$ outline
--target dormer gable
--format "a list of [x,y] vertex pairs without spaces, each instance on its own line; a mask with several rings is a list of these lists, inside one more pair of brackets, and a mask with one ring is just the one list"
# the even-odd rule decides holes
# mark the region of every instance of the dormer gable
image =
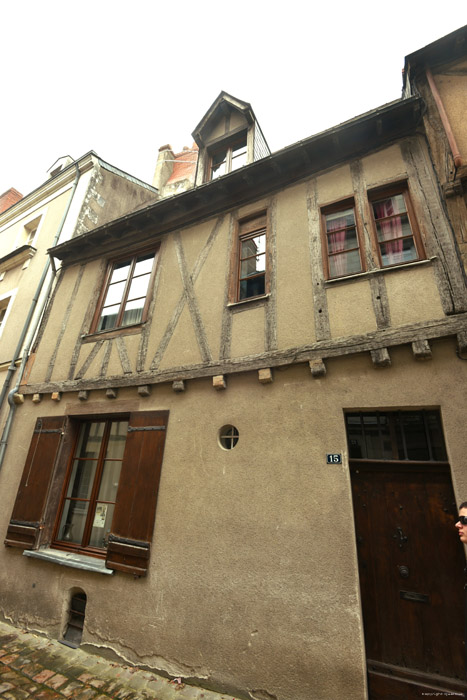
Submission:
[[250,104],[221,91],[219,95],[208,110],[192,133],[193,138],[199,149],[199,156],[196,180],[196,185],[211,181],[271,154]]

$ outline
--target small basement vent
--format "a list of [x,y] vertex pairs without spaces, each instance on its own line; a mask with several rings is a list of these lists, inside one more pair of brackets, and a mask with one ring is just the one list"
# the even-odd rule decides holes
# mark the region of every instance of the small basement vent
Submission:
[[74,594],[71,598],[67,627],[65,632],[63,642],[69,646],[78,647],[81,641],[84,626],[85,612],[87,597],[84,592],[79,592]]

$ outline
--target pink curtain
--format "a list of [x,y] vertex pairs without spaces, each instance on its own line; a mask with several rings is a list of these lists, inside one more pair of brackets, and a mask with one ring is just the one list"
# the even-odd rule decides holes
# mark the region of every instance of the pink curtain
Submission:
[[399,210],[397,198],[393,197],[373,204],[376,217],[378,220],[387,217],[392,217],[392,218],[377,222],[379,229],[379,236],[380,244],[384,241],[384,249],[388,260],[388,264],[396,264],[403,261],[403,235],[402,218],[396,214],[406,214]]
[[[328,221],[327,223],[328,243],[329,253],[339,253],[340,251],[344,251],[346,239],[346,228],[347,220],[345,216]],[[330,263],[332,260],[335,270],[335,275],[331,276],[342,276],[348,273],[347,264],[348,258],[346,254],[339,255],[330,255]]]

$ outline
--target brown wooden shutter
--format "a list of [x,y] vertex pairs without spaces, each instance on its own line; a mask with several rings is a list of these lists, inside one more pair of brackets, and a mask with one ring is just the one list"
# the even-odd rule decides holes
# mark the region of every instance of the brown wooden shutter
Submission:
[[157,499],[169,411],[150,411],[130,414],[127,437],[123,459],[116,502],[107,552],[106,567],[130,573],[136,576],[145,576],[147,572],[152,537],[154,526]]
[[37,420],[15,502],[4,545],[30,549],[37,548],[42,527],[49,485],[64,429],[66,417],[41,417]]

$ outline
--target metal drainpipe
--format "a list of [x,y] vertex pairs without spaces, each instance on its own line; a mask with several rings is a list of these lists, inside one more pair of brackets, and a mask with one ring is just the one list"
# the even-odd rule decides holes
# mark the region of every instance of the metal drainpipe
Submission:
[[[0,442],[0,471],[3,463],[9,436],[16,408],[13,398],[18,391],[32,344],[48,300],[54,277],[55,270],[47,284],[47,288],[34,326],[30,327],[31,322],[39,300],[52,261],[49,255],[35,293],[12,360],[7,372],[7,376],[4,383],[0,397],[0,410],[3,405],[13,375],[16,369],[16,362],[19,358],[23,349],[22,360],[19,369],[15,387],[8,394],[8,403],[10,407]],[[51,247],[56,245],[60,236],[74,196],[80,175],[79,166],[75,162],[76,173],[69,199]],[[22,347],[28,332],[30,332],[30,338],[26,347]]]

